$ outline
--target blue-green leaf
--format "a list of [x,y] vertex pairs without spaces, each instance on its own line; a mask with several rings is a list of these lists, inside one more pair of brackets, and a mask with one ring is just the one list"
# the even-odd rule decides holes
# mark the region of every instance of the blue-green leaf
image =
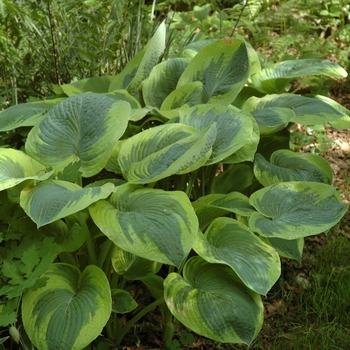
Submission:
[[244,343],[248,345],[254,340],[261,328],[263,321],[263,305],[260,296],[246,287],[238,278],[230,267],[219,264],[211,264],[198,257],[192,257],[186,264],[183,271],[183,277],[177,273],[170,273],[164,281],[164,298],[171,313],[187,327],[201,335],[222,343]]
[[199,234],[195,243],[194,248],[198,255],[210,263],[216,263],[228,265],[232,268],[247,287],[265,296],[280,276],[280,262],[278,254],[273,248],[265,243],[260,239],[243,224],[236,220],[229,218],[216,218],[208,227],[204,235]]
[[0,191],[16,186],[18,184],[30,179],[35,180],[39,180],[41,181],[47,179],[52,175],[53,171],[46,172],[46,167],[21,151],[13,149],[0,148]]
[[32,187],[28,187],[23,190],[20,197],[20,205],[31,219],[40,227],[47,224],[77,212],[86,208],[92,203],[109,196],[115,189],[114,185],[110,183],[97,187],[82,188],[75,184],[64,181],[57,180],[43,181],[39,185]]
[[209,128],[199,131],[187,125],[177,123],[173,124],[161,125],[144,131],[126,140],[121,146],[119,153],[118,161],[124,176],[131,183],[138,183],[142,184],[154,182],[174,174],[181,174],[196,170],[207,162],[212,152],[212,146],[216,137],[216,125],[214,124]]
[[252,169],[249,165],[245,164],[232,164],[228,166],[225,166],[224,171],[215,177],[213,184],[212,193],[228,193],[236,191],[238,192],[242,192],[253,183],[254,179],[254,174]]
[[203,83],[204,92],[202,102],[207,103],[229,105],[235,98],[246,82],[249,76],[249,68],[248,51],[244,41],[230,38],[216,41],[204,47],[192,60],[186,68],[179,80],[178,87],[182,86],[190,82],[199,81]]
[[335,109],[329,104],[318,99],[298,95],[288,94],[282,94],[278,95],[274,94],[275,95],[267,95],[261,98],[253,97],[249,98],[244,104],[242,108],[251,112],[268,108],[288,108],[293,110],[295,117],[290,121],[297,123],[308,125],[315,125],[334,122],[345,116],[339,109]]
[[184,192],[176,191],[169,192],[161,190],[146,188],[139,188],[129,185],[119,186],[116,193],[111,196],[110,202],[100,201],[89,207],[90,213],[95,223],[107,237],[124,250],[146,259],[151,259],[157,262],[179,266],[191,250],[198,228],[198,221],[190,202]]
[[289,60],[277,63],[263,69],[252,76],[252,81],[255,87],[259,90],[266,93],[279,93],[283,92],[288,83],[291,79],[309,75],[323,75],[338,78],[343,78],[347,77],[347,72],[337,64],[328,60],[312,59],[302,59],[298,60]]
[[317,234],[326,231],[332,227],[340,220],[347,210],[347,205],[343,203],[335,188],[330,185],[312,182],[285,182],[283,183],[275,184],[255,192],[250,198],[250,204],[255,207],[258,212],[251,215],[249,221],[249,228],[253,231],[263,236],[270,238],[274,237],[291,240]]
[[215,106],[207,104],[205,105],[200,105],[187,109],[179,111],[179,117],[171,120],[171,122],[177,122],[191,126],[198,130],[202,130],[210,126],[215,123],[217,131],[216,139],[212,146],[212,153],[206,164],[207,165],[218,163],[232,154],[244,146],[251,135],[252,131],[252,124],[249,118],[247,118],[246,113],[232,106],[228,107],[222,106]]
[[76,267],[66,264],[53,264],[50,270],[42,276],[47,278],[46,286],[34,290],[29,290],[24,293],[22,301],[22,319],[25,330],[33,344],[40,350],[69,349],[81,350],[91,343],[101,332],[110,317],[112,302],[109,283],[104,273],[96,266],[90,265],[81,273]]
[[57,98],[52,100],[38,101],[27,103],[19,104],[8,108],[0,112],[0,131],[7,131],[12,130],[16,128],[27,126],[32,126],[38,123],[45,118],[46,113],[54,106],[64,100],[64,98]]
[[146,46],[146,50],[138,67],[135,75],[126,88],[130,94],[134,96],[136,99],[141,100],[140,93],[140,87],[143,82],[148,76],[153,68],[158,62],[166,47],[166,27],[165,22],[162,22],[157,29],[154,35]]
[[332,184],[333,180],[333,174],[332,169],[327,161],[323,157],[309,153],[298,153],[288,150],[279,150],[274,152],[271,156],[270,162],[266,161],[264,157],[257,153],[255,156],[254,169],[254,173],[259,182],[264,186],[268,186],[275,183],[293,181],[308,181],[319,182],[328,184]]
[[218,217],[226,215],[229,213],[235,213],[244,216],[248,216],[254,212],[255,212],[254,208],[249,204],[249,199],[244,195],[238,192],[234,192],[227,194],[212,194],[200,197],[197,201],[193,202],[192,204],[194,208],[200,224],[200,229],[204,229],[211,221]]
[[161,264],[152,260],[142,258],[132,253],[128,252],[117,246],[115,246],[111,257],[112,265],[117,274],[122,275],[125,279],[132,280],[137,280],[151,276],[157,273],[163,264]]
[[120,314],[128,313],[136,309],[138,305],[137,303],[127,291],[120,289],[113,289],[111,290],[112,300],[112,311],[116,313],[122,313]]
[[182,109],[187,107],[191,107],[202,103],[203,97],[203,86],[202,82],[194,81],[195,82],[190,82],[178,87],[167,96],[164,100],[161,106],[161,110],[164,111],[180,108]]
[[165,99],[176,87],[179,78],[188,64],[187,60],[179,58],[173,58],[168,60],[167,60],[160,63],[154,67],[149,76],[144,83],[142,87],[143,98],[146,105],[160,108],[162,104]]
[[295,114],[293,110],[289,108],[271,107],[269,108],[265,108],[256,110],[252,112],[252,114],[259,126],[260,131],[260,135],[266,135],[270,134],[275,133],[285,128],[288,124],[295,116]]
[[302,261],[302,256],[304,244],[304,237],[292,240],[289,240],[277,238],[273,238],[261,237],[264,241],[270,245],[278,252],[280,256],[288,258],[297,260],[300,264]]
[[109,97],[94,93],[87,93],[70,97],[50,110],[46,118],[37,125],[30,131],[26,144],[26,150],[29,155],[46,165],[50,166],[59,171],[69,164],[77,161],[81,161],[81,171],[84,177],[90,177],[101,171],[106,164],[116,141],[123,135],[129,119],[131,110],[129,103],[115,100]]

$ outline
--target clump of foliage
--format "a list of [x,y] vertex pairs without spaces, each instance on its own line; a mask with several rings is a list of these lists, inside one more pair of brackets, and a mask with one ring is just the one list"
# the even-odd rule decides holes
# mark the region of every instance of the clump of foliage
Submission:
[[[329,123],[333,125],[349,124],[349,112],[329,99],[312,98],[286,93],[290,81],[302,76],[321,74],[339,78],[347,76],[338,64],[322,60],[290,60],[262,69],[257,55],[252,46],[240,37],[197,41],[161,62],[166,46],[166,25],[162,23],[146,47],[135,56],[118,76],[95,77],[63,85],[57,98],[14,106],[0,113],[0,130],[4,132],[23,127],[30,129],[23,150],[0,148],[0,191],[1,247],[0,298],[1,326],[24,330],[26,334],[16,340],[23,343],[30,342],[39,349],[95,349],[100,343],[111,347],[120,345],[131,327],[147,313],[158,307],[162,317],[163,342],[169,349],[179,321],[198,334],[220,342],[251,344],[261,329],[263,321],[262,298],[280,277],[280,256],[301,260],[304,237],[327,231],[341,219],[347,209],[332,183],[333,175],[329,164],[318,155],[295,153],[289,150],[289,129],[291,124],[315,125]],[[155,300],[139,310],[137,301],[125,287],[129,281],[139,281]],[[128,322],[121,321],[124,314]]]

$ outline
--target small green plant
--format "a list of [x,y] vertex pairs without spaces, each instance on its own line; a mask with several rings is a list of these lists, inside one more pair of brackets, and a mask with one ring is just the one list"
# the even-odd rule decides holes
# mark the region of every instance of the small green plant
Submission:
[[[146,47],[133,58],[119,75],[87,79],[61,86],[61,97],[14,106],[0,113],[0,129],[4,132],[22,127],[30,128],[23,150],[0,148],[1,288],[1,326],[22,325],[32,344],[39,349],[93,349],[96,342],[119,346],[130,329],[146,314],[158,307],[162,320],[163,341],[170,349],[178,345],[173,339],[179,322],[198,334],[220,342],[251,344],[261,329],[263,321],[263,305],[261,296],[267,293],[280,276],[280,256],[301,260],[304,237],[317,234],[329,229],[339,221],[347,209],[332,184],[332,172],[328,163],[320,156],[289,151],[289,124],[349,123],[349,116],[334,103],[287,93],[289,82],[302,76],[321,74],[341,78],[347,73],[335,63],[319,60],[287,61],[262,69],[255,50],[241,38],[200,41],[188,45],[181,53],[161,61],[166,45],[166,25],[162,23]],[[127,281],[139,281],[155,300],[139,310],[137,300],[126,290]],[[121,320],[125,313],[127,322]]]

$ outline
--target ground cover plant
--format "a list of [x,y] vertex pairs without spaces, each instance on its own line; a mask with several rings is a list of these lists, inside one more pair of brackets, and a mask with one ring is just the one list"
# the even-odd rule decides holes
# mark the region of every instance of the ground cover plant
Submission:
[[[316,59],[286,61],[262,69],[255,50],[241,37],[197,41],[165,60],[160,60],[166,48],[166,24],[162,23],[145,49],[135,56],[119,75],[86,79],[56,88],[59,95],[50,100],[33,102],[12,107],[0,113],[0,129],[4,132],[19,128],[28,130],[23,149],[1,148],[0,156],[2,244],[1,249],[1,326],[10,326],[11,333],[25,348],[33,345],[39,349],[113,348],[123,345],[123,338],[141,317],[158,307],[161,315],[164,346],[174,348],[173,337],[179,322],[198,334],[220,342],[251,344],[260,331],[263,321],[263,298],[280,277],[280,256],[300,261],[305,237],[327,231],[341,219],[348,208],[332,185],[333,175],[329,164],[319,155],[290,152],[290,125],[295,123],[309,125],[327,124],[344,126],[349,124],[349,111],[329,99],[306,97],[287,93],[290,81],[302,76],[319,74],[342,78],[347,73],[335,63]],[[139,306],[136,290],[140,284],[153,298],[151,304]]]

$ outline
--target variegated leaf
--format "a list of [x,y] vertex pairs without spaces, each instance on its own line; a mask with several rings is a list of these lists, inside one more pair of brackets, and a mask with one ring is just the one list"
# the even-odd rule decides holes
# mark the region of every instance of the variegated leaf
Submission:
[[89,207],[90,213],[95,223],[105,235],[117,245],[126,251],[146,259],[152,258],[152,260],[171,265],[180,266],[181,262],[186,258],[192,247],[198,228],[198,221],[190,202],[184,192],[175,191],[169,192],[161,190],[126,185],[118,187],[116,193],[111,196],[110,202],[100,201]]
[[131,110],[129,103],[122,101],[116,101],[112,98],[94,93],[86,93],[70,97],[50,110],[46,118],[32,129],[28,136],[26,144],[26,150],[29,155],[46,165],[50,166],[59,171],[69,164],[77,161],[81,161],[81,171],[84,177],[90,177],[101,171],[106,164],[116,141],[123,135],[129,119]]
[[114,185],[110,183],[97,187],[82,188],[75,184],[64,181],[56,180],[43,181],[39,185],[32,187],[28,187],[23,190],[20,197],[20,205],[31,219],[40,227],[47,224],[77,212],[84,209],[93,203],[101,199],[108,197],[115,189]]
[[35,290],[27,290],[23,296],[22,303],[22,319],[25,330],[33,344],[40,350],[68,349],[75,350],[81,350],[90,344],[101,332],[110,317],[112,304],[111,293],[108,280],[102,270],[93,265],[87,266],[82,273],[74,266],[66,264],[53,264],[50,270],[43,275],[47,280],[46,285]]

